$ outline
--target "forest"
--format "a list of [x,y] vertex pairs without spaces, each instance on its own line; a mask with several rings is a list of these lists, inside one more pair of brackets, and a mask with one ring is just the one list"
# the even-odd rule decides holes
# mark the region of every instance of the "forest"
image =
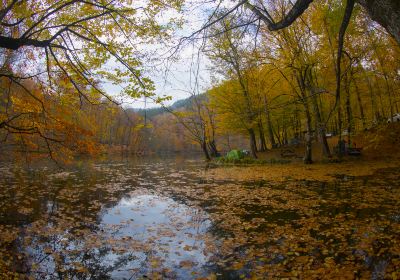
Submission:
[[[154,125],[152,119],[144,120],[144,115],[121,104],[101,87],[101,78],[118,83],[127,83],[123,93],[133,97],[146,96],[161,105],[167,97],[155,96],[153,83],[145,74],[144,68],[131,50],[135,45],[121,47],[122,43],[103,42],[98,38],[105,30],[112,29],[118,35],[127,34],[122,25],[113,28],[112,22],[93,33],[70,18],[53,19],[51,15],[43,14],[44,19],[29,29],[22,24],[6,26],[4,32],[21,33],[20,38],[50,37],[54,46],[34,47],[27,41],[27,47],[14,49],[6,46],[2,48],[2,60],[1,149],[21,158],[47,157],[64,160],[82,154],[93,156],[111,149],[124,149],[133,154],[152,152],[179,151],[184,152],[202,149],[207,159],[218,154],[218,146],[227,151],[226,137],[248,138],[248,145],[242,147],[250,150],[253,157],[267,149],[286,145],[290,142],[303,142],[306,151],[304,162],[312,162],[312,140],[322,143],[323,154],[329,158],[334,152],[327,142],[326,135],[335,135],[351,144],[351,136],[385,123],[392,122],[399,111],[399,43],[360,6],[356,5],[343,37],[344,44],[340,53],[340,68],[338,64],[338,31],[343,28],[342,17],[345,8],[339,0],[313,4],[297,21],[281,31],[272,33],[254,14],[250,19],[239,10],[232,12],[220,9],[221,19],[186,40],[203,40],[200,50],[210,60],[213,76],[212,83],[201,91],[189,93],[190,104],[179,109],[159,110]],[[144,18],[143,23],[129,33],[146,32],[137,36],[149,41],[162,36],[169,38],[171,30],[164,26],[153,26],[148,23],[153,18]],[[105,8],[88,5],[88,11],[82,10],[82,23],[93,24],[104,17],[98,10],[113,14]],[[111,56],[126,68],[105,72],[101,67]],[[22,7],[12,9],[6,19],[10,22],[24,16]],[[276,3],[270,8],[277,12],[284,9],[287,3]],[[154,133],[151,148],[143,139]],[[153,142],[175,143],[168,148]],[[66,26],[51,36],[53,28],[60,26]],[[130,54],[123,57],[109,48]],[[48,19],[54,26],[42,27]],[[162,9],[148,6],[155,13]],[[90,50],[98,53],[96,58],[90,55]],[[173,125],[174,131],[162,129]],[[62,14],[70,11],[61,7]],[[222,143],[217,143],[216,138],[222,138]],[[84,44],[84,48],[73,45]],[[340,80],[336,76],[340,70]]]
[[400,5],[397,0],[215,0],[0,0],[0,279],[390,279],[400,279],[400,144]]

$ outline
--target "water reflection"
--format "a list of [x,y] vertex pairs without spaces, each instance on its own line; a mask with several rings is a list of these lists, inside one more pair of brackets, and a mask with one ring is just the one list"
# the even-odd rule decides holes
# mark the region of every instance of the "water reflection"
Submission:
[[[206,241],[211,240],[207,235],[207,230],[210,224],[205,213],[198,209],[194,209],[178,203],[168,198],[150,194],[134,194],[129,198],[122,198],[117,205],[103,211],[100,223],[94,228],[64,228],[60,233],[60,225],[48,223],[46,227],[50,232],[47,234],[31,232],[29,238],[34,238],[30,243],[26,252],[29,257],[30,267],[35,268],[31,273],[44,279],[50,279],[58,277],[68,278],[123,279],[134,279],[156,274],[171,278],[189,279],[193,277],[192,271],[201,276],[207,271],[202,271],[209,258]],[[55,232],[57,226],[59,229]]]
[[227,180],[219,181],[206,176],[203,163],[195,160],[182,160],[130,161],[125,159],[99,162],[82,161],[75,166],[61,171],[48,165],[25,169],[11,166],[0,166],[0,279],[6,278],[1,272],[18,273],[38,279],[195,279],[203,277],[226,279],[292,277],[299,275],[307,279],[314,275],[332,278],[341,276],[378,279],[392,274],[399,266],[399,189],[400,175],[398,170],[382,171],[372,176],[361,178],[338,176],[335,182],[323,182],[290,180],[278,183],[263,181],[236,182]]
[[[170,277],[190,278],[193,271],[199,273],[208,261],[208,257],[206,245],[207,231],[210,224],[206,214],[201,210],[188,207],[169,198],[150,194],[134,195],[130,199],[124,198],[114,207],[108,210],[103,217],[101,225],[110,232],[110,236],[116,240],[122,240],[126,243],[134,245],[134,260],[118,271],[113,273],[112,277],[128,277],[124,271],[130,270],[135,271],[139,275],[147,275],[150,269],[162,271],[162,267],[166,269]],[[180,268],[187,266],[185,270]]]
[[[107,162],[95,164],[81,164],[76,167],[60,172],[47,167],[23,170],[3,167],[4,175],[0,180],[2,202],[0,206],[0,231],[3,238],[1,252],[8,260],[14,271],[42,279],[70,278],[83,279],[133,279],[144,277],[182,278],[186,279],[199,277],[207,273],[205,266],[212,254],[213,240],[208,232],[210,221],[204,211],[197,207],[190,207],[158,192],[156,189],[168,184],[165,178],[169,176],[179,178],[181,172],[176,162],[167,162],[154,165],[144,164]],[[187,163],[183,172],[188,175],[188,167],[196,162]],[[4,241],[10,241],[11,252],[5,246]]]

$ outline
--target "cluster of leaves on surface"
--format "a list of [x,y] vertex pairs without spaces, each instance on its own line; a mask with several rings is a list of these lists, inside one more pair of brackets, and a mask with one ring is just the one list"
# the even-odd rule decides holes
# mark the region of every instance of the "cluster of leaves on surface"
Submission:
[[329,181],[313,181],[289,177],[277,182],[240,177],[234,178],[213,175],[219,168],[206,171],[195,162],[185,161],[181,164],[159,163],[143,163],[129,164],[122,162],[97,163],[92,167],[86,165],[59,173],[50,168],[27,170],[11,167],[2,167],[0,216],[3,222],[0,228],[1,240],[1,272],[3,276],[16,274],[39,278],[50,275],[82,279],[120,275],[127,277],[214,279],[218,277],[256,279],[273,277],[337,278],[397,278],[400,257],[399,238],[399,168],[382,170],[371,175],[360,177],[337,174]]

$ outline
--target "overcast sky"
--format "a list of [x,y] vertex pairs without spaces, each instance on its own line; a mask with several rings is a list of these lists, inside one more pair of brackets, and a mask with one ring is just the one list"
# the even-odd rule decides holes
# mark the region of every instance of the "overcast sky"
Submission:
[[[201,92],[210,87],[210,74],[208,70],[210,62],[199,50],[199,46],[201,42],[194,42],[193,44],[189,44],[179,51],[177,57],[176,61],[157,61],[157,66],[152,65],[149,69],[149,77],[154,81],[156,88],[156,94],[159,96],[167,95],[172,97],[172,100],[164,103],[169,105],[178,100],[186,98],[195,91]],[[184,10],[184,18],[186,23],[183,29],[177,31],[174,37],[176,38],[175,43],[170,43],[170,47],[174,46],[180,38],[191,34],[202,26],[206,20],[208,12],[206,12],[214,7],[204,8],[204,5],[197,5],[192,2]],[[144,98],[134,99],[120,95],[123,85],[113,85],[109,83],[103,83],[103,87],[107,93],[113,96],[118,100],[123,102],[123,107],[145,108]],[[167,51],[169,48],[164,45],[160,45],[144,46],[144,48],[149,48],[165,58],[170,55]],[[147,98],[147,108],[155,107],[159,106]],[[167,13],[160,18],[161,21],[167,21],[166,19],[175,14]]]

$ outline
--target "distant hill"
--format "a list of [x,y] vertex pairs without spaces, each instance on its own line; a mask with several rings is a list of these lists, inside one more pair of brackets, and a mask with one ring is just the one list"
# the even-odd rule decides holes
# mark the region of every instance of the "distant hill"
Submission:
[[[131,109],[143,116],[146,114],[147,118],[151,118],[164,113],[167,111],[165,109],[161,107],[156,107],[158,108],[140,109]],[[193,97],[192,97],[187,98],[178,100],[168,107],[173,110],[177,110],[187,108],[192,104]],[[198,96],[198,98],[204,98],[204,94]]]

